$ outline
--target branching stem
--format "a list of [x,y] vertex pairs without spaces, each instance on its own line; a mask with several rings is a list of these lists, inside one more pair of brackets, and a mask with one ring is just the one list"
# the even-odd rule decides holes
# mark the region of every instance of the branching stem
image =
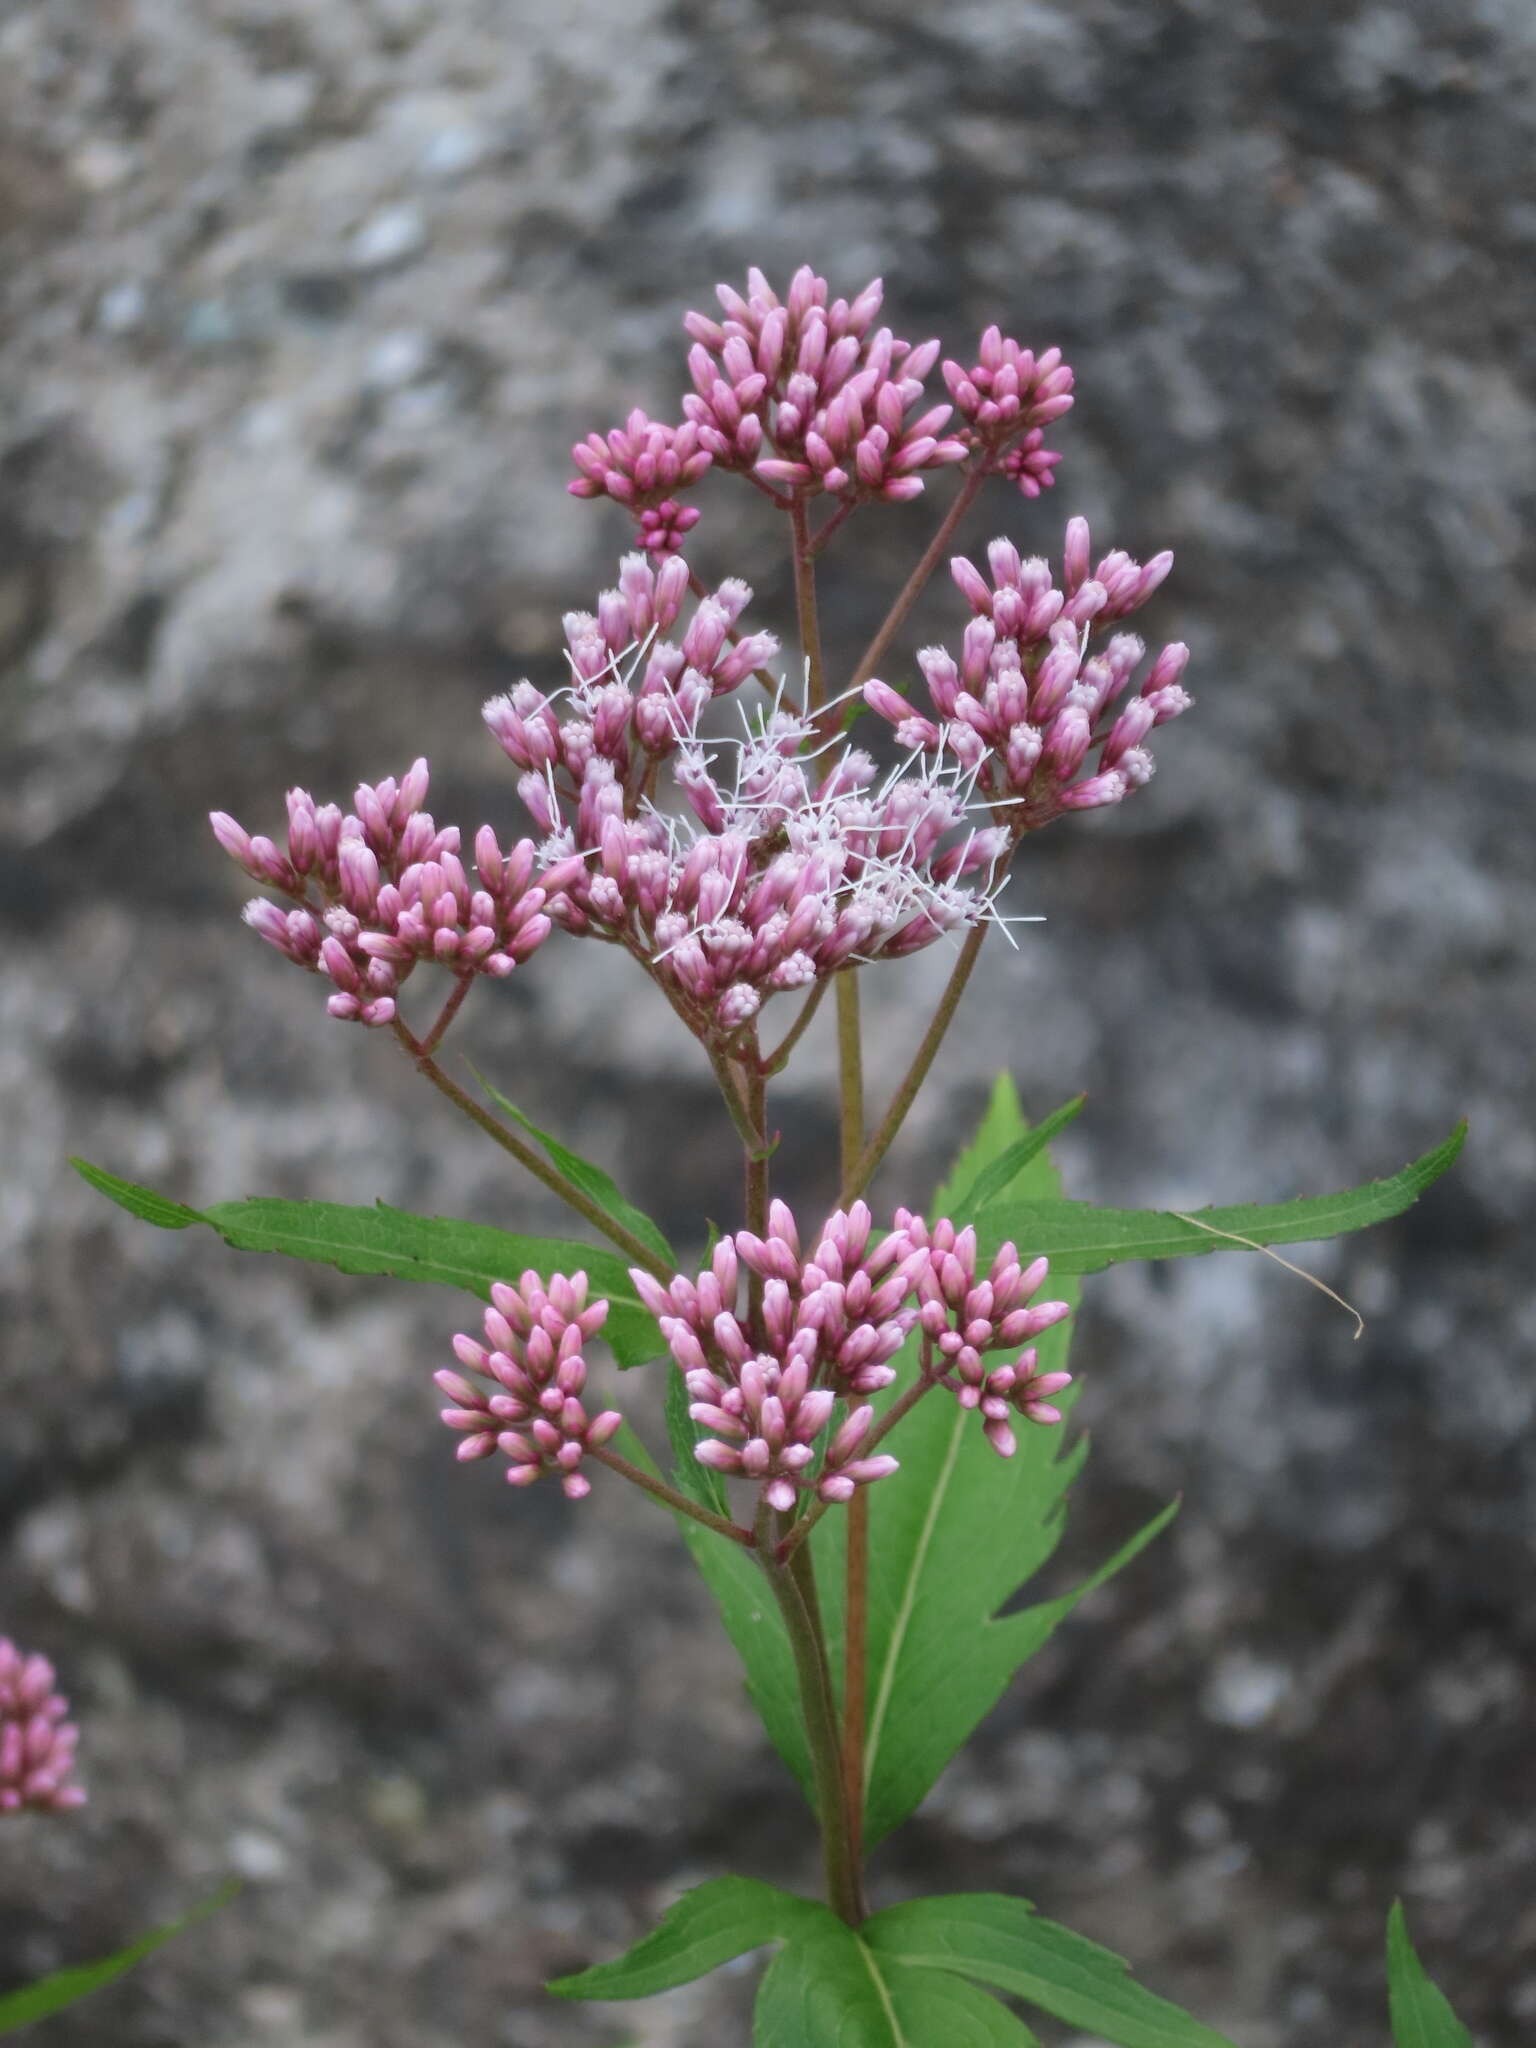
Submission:
[[604,1446],[587,1448],[585,1455],[603,1464],[650,1495],[673,1512],[684,1515],[747,1549],[757,1549],[757,1539],[755,1534],[706,1509],[664,1481],[648,1473],[618,1453]]
[[670,1268],[644,1241],[607,1214],[600,1204],[453,1081],[432,1056],[425,1041],[418,1041],[397,1015],[392,1029],[418,1069],[448,1100],[548,1188],[632,1260],[665,1284],[673,1278]]

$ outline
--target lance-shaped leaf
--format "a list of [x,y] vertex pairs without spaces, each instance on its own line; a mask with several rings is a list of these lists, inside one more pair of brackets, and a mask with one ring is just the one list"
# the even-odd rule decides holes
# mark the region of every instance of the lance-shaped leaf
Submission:
[[1136,1983],[1122,1958],[1058,1925],[1037,1917],[1028,1902],[990,1893],[914,1900],[877,1913],[860,1932],[874,1955],[960,1975],[996,1988],[1120,2048],[1234,2048],[1225,2037]]
[[551,1982],[546,1988],[557,1995],[573,1999],[624,2000],[645,1998],[695,1980],[736,1957],[827,1922],[842,1926],[826,1907],[752,1879],[727,1877],[709,1881],[687,1892],[667,1910],[658,1926],[618,1959]]
[[0,1996],[0,2033],[8,2033],[48,2016],[107,1986],[169,1941],[226,1905],[240,1888],[232,1882],[177,1921],[153,1931],[110,1956],[85,1964],[65,1968],[33,1983]]
[[1394,1902],[1388,1919],[1387,1952],[1391,2021],[1396,2048],[1473,2048],[1472,2038],[1443,1995],[1424,1970],[1411,1943],[1401,1902]]
[[976,1220],[982,1241],[994,1245],[1006,1238],[1050,1257],[1056,1274],[1085,1274],[1125,1261],[1197,1256],[1217,1251],[1329,1239],[1392,1218],[1406,1209],[1452,1165],[1464,1142],[1466,1127],[1463,1122],[1439,1145],[1391,1177],[1337,1193],[1279,1203],[1206,1208],[1183,1216],[1169,1211],[1116,1209],[1040,1197],[1038,1190],[1022,1184],[987,1206]]
[[941,2048],[1040,2048],[1036,2038],[1017,2016],[958,1976],[919,1967],[872,1947],[832,1915],[796,1933],[768,1968],[754,2010],[753,2048]]
[[551,1134],[542,1129],[472,1066],[471,1070],[483,1089],[501,1110],[538,1141],[554,1165],[560,1169],[573,1184],[597,1203],[609,1217],[625,1227],[669,1266],[676,1266],[675,1256],[659,1228],[650,1217],[624,1197],[612,1177],[603,1168],[570,1149]]
[[[1065,1492],[1084,1460],[1086,1444],[1064,1449],[1062,1431],[1019,1421],[1015,1456],[1000,1458],[983,1435],[978,1416],[938,1388],[920,1401],[889,1439],[902,1469],[870,1489],[865,1774],[865,1840],[871,1848],[918,1805],[956,1751],[1000,1698],[1016,1671],[1083,1597],[1124,1565],[1167,1523],[1172,1507],[1155,1518],[1083,1584],[1056,1599],[1001,1616],[1000,1611],[1049,1559],[1061,1538]],[[956,1217],[955,1200],[1002,1157],[1023,1159],[1013,1186],[1029,1197],[1055,1194],[1060,1183],[1046,1153],[1026,1147],[1027,1130],[1012,1083],[1000,1078],[980,1131],[937,1196],[933,1213]],[[815,1535],[818,1581],[838,1678],[842,1670],[844,1537],[840,1518],[829,1515]],[[1040,1367],[1051,1372],[1064,1367],[1071,1325],[1058,1323],[1038,1341]],[[1052,1274],[1047,1292],[1071,1300],[1076,1291]],[[899,1388],[916,1369],[911,1349],[902,1359]],[[1018,1240],[1021,1259],[1036,1255],[1033,1241]]]
[[612,1251],[571,1241],[522,1236],[470,1221],[425,1217],[379,1204],[373,1207],[257,1198],[193,1209],[75,1158],[71,1163],[87,1182],[131,1214],[160,1228],[181,1229],[204,1223],[234,1249],[276,1253],[333,1266],[351,1275],[380,1275],[458,1287],[487,1300],[492,1281],[515,1282],[524,1270],[588,1274],[593,1294],[608,1297],[611,1307],[602,1335],[622,1367],[643,1364],[655,1358],[661,1345],[655,1322],[636,1295],[625,1261]]
[[[797,1674],[783,1619],[754,1553],[680,1514],[676,1526],[716,1603],[728,1635],[742,1663],[748,1693],[769,1738],[802,1787],[814,1811],[814,1782],[801,1711]],[[731,1510],[720,1475],[697,1461],[692,1450],[703,1433],[688,1414],[689,1399],[683,1377],[669,1364],[665,1415],[674,1459],[673,1483],[690,1498],[719,1515]]]

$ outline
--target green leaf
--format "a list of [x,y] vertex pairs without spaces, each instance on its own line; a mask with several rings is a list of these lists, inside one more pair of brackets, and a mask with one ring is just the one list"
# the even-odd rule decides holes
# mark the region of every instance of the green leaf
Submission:
[[0,2033],[10,2032],[55,2013],[111,1983],[164,1944],[225,1906],[237,1893],[239,1884],[232,1882],[177,1921],[153,1931],[114,1954],[87,1964],[66,1968],[0,1997]]
[[[890,1439],[901,1472],[870,1490],[865,1840],[871,1848],[916,1807],[954,1754],[1001,1697],[1016,1671],[1081,1599],[1125,1564],[1164,1526],[1173,1508],[1157,1516],[1085,1583],[1057,1599],[999,1617],[999,1612],[1051,1557],[1062,1534],[1065,1493],[1087,1454],[1084,1443],[1064,1449],[1062,1430],[1019,1422],[1017,1453],[1004,1460],[987,1443],[977,1417],[939,1389],[916,1406]],[[1012,1083],[1000,1078],[978,1136],[935,1199],[934,1214],[964,1214],[956,1195],[986,1174],[994,1160],[1018,1159],[1010,1189],[1029,1197],[1057,1192],[1058,1180],[1045,1152],[1023,1150],[1026,1127]],[[814,1539],[820,1593],[839,1685],[842,1665],[844,1528],[841,1515],[826,1517]],[[1063,1369],[1071,1325],[1059,1323],[1038,1341],[1041,1369]],[[899,1387],[915,1369],[915,1348],[905,1355]],[[1050,1291],[1074,1299],[1071,1284]]]
[[1230,1238],[1249,1239],[1257,1246],[1328,1239],[1389,1219],[1407,1209],[1454,1162],[1465,1138],[1463,1122],[1438,1146],[1391,1177],[1338,1193],[1274,1204],[1253,1204],[1195,1210],[1193,1222],[1169,1211],[1105,1209],[1087,1203],[1042,1199],[1034,1192],[993,1201],[977,1218],[978,1233],[988,1245],[1012,1238],[1025,1256],[1048,1255],[1057,1274],[1086,1274],[1123,1261],[1195,1256],[1233,1247]]
[[773,1745],[800,1785],[811,1808],[815,1810],[814,1775],[806,1742],[796,1668],[780,1611],[754,1553],[681,1515],[676,1522],[695,1564],[715,1600],[728,1635],[743,1665],[749,1697]]
[[670,1267],[676,1268],[676,1256],[654,1221],[625,1198],[610,1175],[604,1169],[566,1147],[551,1134],[543,1130],[471,1065],[470,1069],[484,1091],[499,1108],[538,1141],[552,1162],[583,1192],[590,1196],[612,1219],[626,1227]]
[[1080,1113],[1087,1099],[1085,1094],[1079,1094],[1030,1130],[988,1165],[962,1197],[945,1213],[969,1219],[1013,1187],[1026,1166]]
[[1472,2037],[1454,2013],[1448,2001],[1424,1971],[1409,1937],[1401,1901],[1393,1903],[1388,1919],[1387,1950],[1391,2021],[1396,2048],[1473,2048]]
[[586,1271],[595,1294],[608,1297],[611,1307],[602,1335],[622,1367],[653,1361],[661,1346],[656,1324],[637,1296],[624,1259],[614,1251],[570,1241],[514,1235],[477,1222],[425,1217],[379,1204],[371,1207],[262,1198],[216,1204],[197,1211],[77,1159],[70,1161],[87,1182],[134,1216],[170,1230],[206,1223],[233,1249],[278,1253],[333,1266],[351,1275],[383,1275],[462,1288],[486,1300],[494,1280],[514,1281],[528,1268],[542,1273]]
[[686,1984],[744,1953],[784,1939],[823,1920],[842,1926],[826,1907],[754,1880],[727,1876],[703,1884],[684,1894],[665,1914],[657,1927],[617,1960],[551,1982],[546,1988],[560,1997],[599,2000],[640,1999]]
[[906,1902],[876,1914],[861,1931],[874,1955],[976,1979],[1123,2048],[1234,2048],[1225,2037],[1134,1982],[1122,1958],[1054,1923],[1036,1917],[1028,1902],[993,1894],[971,1894]]
[[954,1975],[912,1966],[900,1959],[876,1952],[855,1932],[830,1915],[795,1935],[772,1963],[760,1987],[754,2014],[753,2048],[939,2048],[1040,2048],[1035,2036],[1007,2008]]

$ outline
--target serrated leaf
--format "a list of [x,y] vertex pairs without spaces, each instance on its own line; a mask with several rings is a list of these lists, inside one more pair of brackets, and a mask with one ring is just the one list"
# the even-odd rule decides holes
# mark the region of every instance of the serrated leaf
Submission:
[[[989,1446],[976,1417],[939,1389],[918,1404],[889,1440],[902,1470],[869,1491],[869,1542],[865,1842],[871,1848],[919,1804],[956,1751],[997,1703],[1020,1664],[1036,1651],[1077,1602],[1125,1564],[1165,1525],[1172,1509],[1157,1516],[1084,1584],[1054,1600],[994,1619],[1053,1554],[1062,1533],[1064,1497],[1086,1454],[1085,1444],[1065,1448],[1062,1430],[1019,1422],[1016,1454],[1004,1460]],[[1046,1152],[1020,1150],[1027,1128],[1012,1084],[1004,1075],[995,1089],[980,1131],[935,1199],[934,1214],[964,1217],[963,1196],[999,1159],[1015,1158],[1011,1190],[1026,1196],[1056,1193],[1059,1184]],[[818,1579],[839,1687],[842,1672],[844,1531],[840,1517],[828,1516],[815,1536]],[[1071,1325],[1059,1323],[1037,1342],[1042,1370],[1063,1369]],[[1047,1292],[1072,1301],[1076,1290],[1052,1276]],[[916,1368],[915,1347],[901,1360],[898,1388]]]
[[797,1673],[780,1610],[754,1553],[681,1515],[676,1522],[695,1564],[715,1600],[728,1635],[743,1665],[748,1694],[771,1742],[800,1785],[810,1807],[815,1810],[814,1776],[806,1743]]
[[177,1921],[153,1931],[110,1956],[85,1964],[62,1969],[29,1985],[0,1996],[0,2033],[8,2033],[64,2009],[114,1981],[169,1941],[229,1903],[240,1887],[232,1882]]
[[548,1156],[567,1178],[602,1207],[605,1212],[644,1243],[669,1266],[676,1269],[675,1255],[655,1222],[625,1197],[606,1170],[577,1153],[537,1125],[472,1065],[470,1069],[486,1094],[509,1117],[536,1139]]
[[1473,2048],[1472,2038],[1443,1994],[1425,1972],[1411,1943],[1401,1902],[1394,1902],[1388,1918],[1387,1953],[1391,2021],[1396,2048]]
[[876,1914],[860,1932],[875,1955],[971,1978],[998,1989],[1121,2048],[1234,2048],[1228,2039],[1136,1983],[1122,1958],[1061,1926],[1037,1917],[1030,1903],[995,1894],[971,1894],[906,1902]]
[[1057,1274],[1088,1274],[1119,1262],[1205,1255],[1213,1251],[1241,1249],[1231,1238],[1249,1239],[1258,1246],[1324,1240],[1398,1216],[1450,1167],[1463,1145],[1467,1126],[1462,1123],[1440,1144],[1393,1176],[1338,1193],[1273,1204],[1250,1204],[1190,1211],[1194,1222],[1168,1211],[1102,1208],[1086,1203],[1012,1196],[992,1202],[976,1219],[979,1235],[989,1245],[1011,1238],[1025,1255],[1048,1255]]
[[875,1953],[858,1934],[830,1915],[794,1936],[770,1966],[759,1989],[754,2012],[753,2048],[940,2048],[1039,2048],[1035,2037],[1013,2013],[957,1976],[912,1966],[899,1959]]
[[1017,1182],[1025,1167],[1081,1112],[1087,1095],[1079,1094],[1028,1131],[988,1165],[947,1213],[970,1218],[1006,1193]]
[[594,1295],[606,1296],[612,1305],[602,1335],[622,1367],[653,1361],[661,1347],[656,1324],[636,1295],[625,1261],[613,1251],[572,1241],[521,1236],[471,1221],[425,1217],[379,1204],[371,1207],[263,1198],[221,1203],[197,1211],[76,1158],[70,1162],[87,1182],[134,1216],[163,1228],[179,1229],[205,1223],[234,1249],[275,1253],[333,1266],[350,1275],[380,1275],[462,1288],[486,1300],[494,1280],[514,1281],[530,1267],[541,1273],[587,1271]]
[[823,1920],[840,1925],[826,1907],[752,1879],[727,1877],[706,1882],[684,1894],[664,1915],[659,1925],[618,1959],[551,1982],[546,1989],[564,1998],[595,2000],[642,1999],[695,1980],[736,1957],[818,1925]]

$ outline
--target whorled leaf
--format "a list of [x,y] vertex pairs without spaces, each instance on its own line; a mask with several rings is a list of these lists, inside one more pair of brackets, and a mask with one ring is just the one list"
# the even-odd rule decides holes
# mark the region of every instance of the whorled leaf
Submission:
[[1136,1983],[1121,1957],[1057,1924],[1038,1917],[1028,1902],[995,1894],[964,1894],[906,1902],[873,1915],[860,1932],[874,1956],[984,1983],[1120,2048],[1234,2048],[1226,2037]]
[[771,1964],[760,1986],[754,2010],[753,2048],[1039,2048],[1036,2038],[1015,2014],[959,1977],[912,1964],[892,1954],[877,1951],[844,1923],[830,1915],[796,1933]]
[[282,1254],[332,1266],[351,1275],[379,1275],[458,1287],[487,1300],[493,1280],[515,1282],[523,1271],[588,1273],[592,1294],[606,1296],[612,1305],[601,1335],[622,1367],[644,1364],[657,1357],[661,1344],[655,1321],[637,1297],[624,1259],[613,1251],[572,1241],[521,1236],[476,1222],[421,1216],[381,1204],[370,1207],[264,1198],[219,1203],[201,1210],[179,1203],[76,1158],[71,1163],[88,1183],[137,1218],[171,1230],[206,1224],[234,1249]]
[[168,1942],[228,1904],[240,1887],[233,1881],[177,1921],[153,1931],[111,1955],[83,1965],[72,1966],[0,1996],[0,2033],[9,2033],[59,2011],[105,1987]]
[[1391,2022],[1396,2048],[1473,2048],[1472,2038],[1445,1997],[1423,1969],[1409,1936],[1402,1903],[1395,1902],[1388,1917],[1387,1956]]
[[731,1876],[709,1881],[687,1892],[668,1909],[657,1926],[618,1959],[551,1982],[547,1988],[558,1996],[574,1999],[621,2000],[645,1998],[695,1980],[740,1955],[830,1922],[835,1927],[842,1926],[826,1907],[755,1880]]

